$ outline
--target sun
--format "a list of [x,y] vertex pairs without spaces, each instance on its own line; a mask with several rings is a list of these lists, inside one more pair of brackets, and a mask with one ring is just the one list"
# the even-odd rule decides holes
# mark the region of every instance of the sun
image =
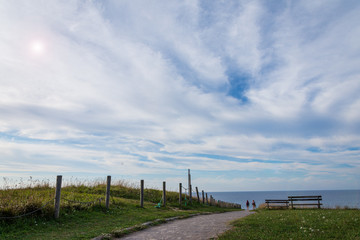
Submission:
[[42,41],[38,40],[31,42],[30,48],[31,52],[36,55],[40,55],[44,53],[45,51],[45,43]]

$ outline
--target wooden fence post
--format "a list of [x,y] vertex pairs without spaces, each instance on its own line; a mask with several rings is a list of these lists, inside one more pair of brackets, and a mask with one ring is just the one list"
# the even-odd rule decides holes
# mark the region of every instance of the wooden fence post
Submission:
[[163,181],[163,204],[164,208],[166,205],[166,183],[167,182]]
[[196,187],[196,191],[197,195],[198,203],[200,203],[200,199],[198,189],[198,187]]
[[191,182],[191,178],[190,169],[188,169],[188,183],[189,197],[189,202],[192,203],[192,195]]
[[179,183],[179,204],[181,207],[182,201],[182,183]]
[[206,192],[206,204],[208,204],[208,194]]
[[189,192],[190,196],[189,197],[191,205],[192,203],[192,185],[190,185],[190,189]]
[[140,183],[140,206],[143,207],[144,203],[143,205],[144,199],[144,180],[141,180]]
[[109,209],[110,193],[111,177],[112,176],[107,176],[107,180],[106,195],[106,209]]
[[212,195],[210,195],[210,206],[212,206]]
[[55,199],[55,214],[54,212],[55,219],[59,218],[60,208],[60,203],[61,189],[62,179],[62,175],[58,175],[57,178],[56,182]]
[[205,199],[204,190],[202,190],[202,203],[204,204],[205,203]]

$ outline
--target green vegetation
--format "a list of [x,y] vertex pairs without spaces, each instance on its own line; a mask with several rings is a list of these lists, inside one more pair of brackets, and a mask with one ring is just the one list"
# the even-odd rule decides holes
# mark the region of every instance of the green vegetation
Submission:
[[[20,184],[16,189],[6,188],[0,191],[0,217],[11,217],[29,213],[42,207],[42,209],[28,216],[12,219],[0,219],[0,239],[90,239],[103,234],[111,233],[116,236],[123,235],[124,229],[147,222],[159,219],[158,223],[168,218],[176,216],[181,216],[185,217],[195,213],[208,212],[220,212],[232,210],[198,204],[194,200],[192,205],[183,206],[179,209],[177,192],[167,192],[167,207],[154,208],[161,199],[162,191],[153,189],[145,189],[144,194],[144,208],[139,207],[140,192],[138,186],[133,186],[122,181],[116,182],[111,185],[111,197],[109,211],[104,208],[104,199],[106,186],[104,182],[99,181],[91,184],[78,183],[69,185],[62,188],[61,197],[61,204],[60,219],[54,220],[54,195],[55,189],[46,182],[32,182],[24,187]],[[93,202],[90,204],[81,204],[77,202]],[[98,201],[102,198],[101,202]]]
[[225,233],[219,238],[220,240],[233,239],[274,239],[278,240],[285,239],[302,239],[346,239],[353,240],[360,239],[360,210],[348,209],[298,209],[294,210],[258,210],[257,213],[242,219],[237,220],[233,222],[234,228]]

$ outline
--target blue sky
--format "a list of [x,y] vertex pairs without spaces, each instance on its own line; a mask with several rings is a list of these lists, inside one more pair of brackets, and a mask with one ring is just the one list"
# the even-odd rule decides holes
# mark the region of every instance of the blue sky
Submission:
[[11,178],[29,177],[53,179],[59,174],[69,177],[89,179],[111,175],[115,178],[136,182],[144,178],[148,186],[160,187],[164,179],[174,191],[180,182],[186,183],[187,168],[191,168],[194,186],[210,191],[352,189],[360,189],[360,5],[360,1],[195,1],[51,1],[0,1],[0,176]]

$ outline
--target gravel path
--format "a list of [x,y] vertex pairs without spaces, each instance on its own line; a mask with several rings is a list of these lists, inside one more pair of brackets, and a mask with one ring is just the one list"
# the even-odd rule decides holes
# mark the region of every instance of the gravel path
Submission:
[[194,217],[186,219],[178,220],[157,226],[152,227],[141,231],[130,234],[122,238],[117,238],[123,240],[125,239],[130,240],[164,240],[169,239],[173,240],[178,239],[184,240],[185,239],[193,239],[206,240],[212,238],[214,238],[232,227],[229,224],[230,221],[247,216],[253,213],[246,210],[244,211],[237,211],[217,214],[205,215],[201,215]]

